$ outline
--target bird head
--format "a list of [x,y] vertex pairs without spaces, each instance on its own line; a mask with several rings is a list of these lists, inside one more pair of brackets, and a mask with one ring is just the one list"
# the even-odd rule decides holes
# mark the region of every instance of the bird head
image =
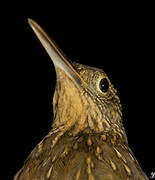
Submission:
[[39,25],[33,20],[29,19],[29,23],[33,30],[44,47],[49,55],[55,67],[57,78],[56,87],[53,101],[54,113],[53,128],[61,127],[66,131],[72,129],[73,134],[76,134],[82,131],[87,131],[95,133],[115,131],[120,131],[122,128],[122,114],[120,102],[116,92],[117,92],[106,74],[103,70],[91,67],[70,61],[58,47],[55,43]]

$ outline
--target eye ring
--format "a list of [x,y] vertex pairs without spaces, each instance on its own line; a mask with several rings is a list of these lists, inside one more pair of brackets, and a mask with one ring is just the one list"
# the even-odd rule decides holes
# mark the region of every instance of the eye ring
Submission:
[[102,78],[99,83],[99,87],[100,91],[103,91],[101,92],[106,93],[109,89],[109,80],[108,82],[107,78]]

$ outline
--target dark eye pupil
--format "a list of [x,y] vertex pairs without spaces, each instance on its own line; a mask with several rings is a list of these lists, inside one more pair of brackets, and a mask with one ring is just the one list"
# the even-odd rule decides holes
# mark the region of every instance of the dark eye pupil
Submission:
[[104,79],[101,79],[99,86],[101,91],[105,93],[106,92],[108,91],[109,87],[109,83],[107,79],[106,78],[102,78]]

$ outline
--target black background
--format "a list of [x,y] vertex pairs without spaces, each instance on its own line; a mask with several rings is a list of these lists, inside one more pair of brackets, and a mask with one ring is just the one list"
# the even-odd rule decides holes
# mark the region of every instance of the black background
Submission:
[[12,6],[11,10],[6,9],[2,19],[5,24],[0,27],[3,31],[0,38],[4,38],[3,51],[4,55],[1,61],[4,63],[1,70],[4,82],[5,100],[3,106],[5,110],[2,120],[7,125],[0,128],[6,132],[1,136],[4,141],[3,149],[6,155],[4,166],[7,171],[7,178],[12,179],[14,175],[22,166],[24,161],[33,148],[40,142],[45,135],[49,132],[52,121],[52,100],[55,84],[55,72],[53,64],[38,40],[29,26],[27,22],[27,18],[31,18],[37,21],[48,33],[56,42],[72,61],[76,61],[83,64],[96,67],[101,68],[106,72],[117,89],[123,109],[124,125],[128,136],[129,144],[141,166],[148,176],[155,170],[154,161],[154,105],[155,99],[154,94],[155,90],[154,83],[154,61],[155,57],[154,53],[155,45],[154,11],[150,7],[145,7],[145,5],[129,6],[125,5],[122,7],[113,5],[107,6],[103,5],[91,4],[92,6],[85,5],[70,4],[65,6],[60,2],[56,6],[51,0],[51,4],[40,4],[40,10],[38,3],[32,7],[32,4],[20,4]]

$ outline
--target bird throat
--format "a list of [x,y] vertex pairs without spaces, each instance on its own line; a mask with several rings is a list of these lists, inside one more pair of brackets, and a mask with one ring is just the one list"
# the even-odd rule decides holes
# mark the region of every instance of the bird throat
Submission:
[[57,80],[56,87],[53,100],[53,108],[54,116],[53,120],[52,129],[61,129],[61,132],[65,132],[64,133],[68,131],[70,136],[76,136],[80,133],[89,134],[104,134],[110,136],[111,134],[115,134],[115,135],[125,139],[126,142],[126,136],[123,125],[122,124],[118,119],[122,118],[120,117],[117,118],[118,115],[114,112],[115,111],[111,112],[111,119],[113,119],[113,124],[106,116],[101,109],[98,104],[95,103],[93,98],[89,95],[90,96],[87,96],[87,92],[77,85],[77,84],[67,77],[63,71],[57,71]]
[[[82,92],[81,94],[82,89],[78,87],[75,83],[75,82],[72,81],[62,72],[58,75],[56,87],[53,100],[53,108],[54,116],[53,127],[55,128],[59,127],[63,127],[64,131],[66,131],[70,130],[74,127],[76,127],[76,131],[80,131],[86,128],[87,127],[86,116],[87,111],[86,102],[84,102],[84,97],[82,97]],[[76,134],[75,130],[74,129],[74,134]]]

